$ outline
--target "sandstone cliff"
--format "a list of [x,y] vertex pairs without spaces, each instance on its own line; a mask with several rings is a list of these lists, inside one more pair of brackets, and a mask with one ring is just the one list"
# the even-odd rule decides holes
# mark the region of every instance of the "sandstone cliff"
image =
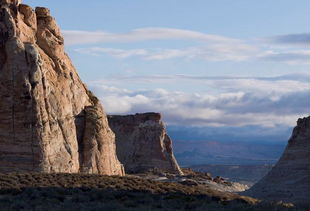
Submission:
[[273,169],[261,180],[245,193],[247,194],[259,198],[271,200],[281,200],[289,202],[309,202],[310,198],[310,117],[299,119],[286,148],[282,156]]
[[64,172],[73,173],[77,172],[106,174],[111,175],[123,175],[122,166],[118,160],[115,151],[115,137],[108,125],[106,115],[96,97],[92,95],[81,81],[69,58],[64,51],[64,40],[56,23],[48,9],[39,7],[34,11],[29,6],[21,4],[16,0],[0,0],[0,100],[0,172],[23,171],[58,172]]
[[116,115],[108,116],[108,121],[111,128],[114,132],[116,136],[117,156],[124,165],[126,173],[138,173],[157,168],[173,173],[182,174],[182,173],[173,154],[172,147],[172,142],[166,131],[164,124],[161,120],[161,115],[157,113],[146,113],[142,114],[120,116]]

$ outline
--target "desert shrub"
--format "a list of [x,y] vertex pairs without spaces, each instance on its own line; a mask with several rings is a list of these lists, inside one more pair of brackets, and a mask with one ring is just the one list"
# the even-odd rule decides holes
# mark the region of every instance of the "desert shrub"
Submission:
[[[197,186],[193,187],[175,183],[165,183],[152,181],[139,178],[95,175],[71,174],[48,174],[29,173],[25,174],[0,174],[0,210],[106,210],[210,210],[262,210],[266,211],[271,210],[294,210],[294,208],[285,208],[279,205],[273,204],[260,204],[252,205],[252,199],[234,194],[222,193],[205,187]],[[309,206],[303,205],[305,210],[309,210]]]

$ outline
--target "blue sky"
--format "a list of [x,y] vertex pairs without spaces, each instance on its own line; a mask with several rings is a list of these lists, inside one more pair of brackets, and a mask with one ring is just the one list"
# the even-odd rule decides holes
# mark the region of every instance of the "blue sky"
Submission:
[[101,99],[108,113],[121,114],[152,111],[161,112],[169,125],[202,127],[243,128],[254,126],[261,128],[274,128],[275,133],[281,128],[294,126],[297,118],[309,115],[310,91],[310,34],[309,30],[310,10],[310,0],[263,0],[259,1],[231,0],[212,1],[208,0],[142,0],[92,0],[87,2],[79,0],[44,0],[38,1],[24,0],[24,3],[34,6],[44,6],[50,8],[62,30],[66,40],[66,48],[82,79]]

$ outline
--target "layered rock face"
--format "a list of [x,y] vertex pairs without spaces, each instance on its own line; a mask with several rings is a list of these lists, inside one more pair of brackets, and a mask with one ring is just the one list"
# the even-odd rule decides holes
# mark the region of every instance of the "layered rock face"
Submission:
[[282,156],[275,166],[265,177],[246,192],[246,194],[260,198],[270,200],[281,200],[289,202],[309,202],[310,198],[310,117],[299,119],[286,148]]
[[161,115],[157,113],[145,113],[143,114],[120,116],[116,115],[108,116],[108,121],[111,128],[115,133],[116,137],[117,153],[119,159],[124,165],[126,173],[140,173],[156,168],[172,173],[179,174],[183,174],[174,156],[172,148],[172,142],[166,131],[164,124],[161,120]]
[[20,4],[20,1],[8,0],[0,0],[1,9],[0,14],[0,111],[0,172],[25,171],[84,173],[95,173],[111,175],[123,175],[123,169],[116,155],[115,142],[115,137],[108,125],[107,119],[102,107],[96,97],[92,95],[81,81],[69,58],[64,51],[64,40],[56,23],[49,10],[45,8],[38,8],[34,11],[29,6]]

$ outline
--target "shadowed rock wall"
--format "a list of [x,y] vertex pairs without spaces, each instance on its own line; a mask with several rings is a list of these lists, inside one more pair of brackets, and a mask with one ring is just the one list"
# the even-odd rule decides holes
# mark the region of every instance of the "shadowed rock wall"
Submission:
[[297,120],[297,125],[294,129],[292,135],[284,152],[280,159],[271,171],[261,180],[245,193],[247,194],[259,198],[270,200],[282,200],[288,202],[305,202],[309,203],[310,197],[310,117]]
[[146,113],[140,114],[123,116],[113,115],[108,117],[109,124],[116,135],[117,154],[120,160],[124,165],[126,173],[138,173],[146,171],[150,169],[158,168],[173,173],[182,174],[182,173],[174,156],[172,148],[172,142],[166,131],[164,124],[161,120],[161,115],[157,113]]

